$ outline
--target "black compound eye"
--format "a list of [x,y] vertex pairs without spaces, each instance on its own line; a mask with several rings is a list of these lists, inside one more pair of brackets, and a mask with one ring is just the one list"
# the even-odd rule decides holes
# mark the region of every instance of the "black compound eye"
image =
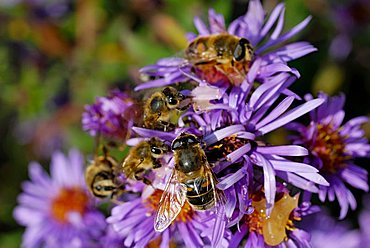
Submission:
[[162,150],[156,147],[152,147],[151,150],[152,153],[158,155],[162,154]]
[[98,191],[104,190],[103,189],[103,187],[99,185],[97,186],[95,186],[95,190]]
[[173,97],[168,97],[167,100],[168,100],[168,104],[174,106],[178,105],[178,100]]
[[233,56],[236,61],[240,61],[245,58],[246,46],[247,43],[248,45],[248,40],[241,38],[238,43],[234,51],[234,52]]

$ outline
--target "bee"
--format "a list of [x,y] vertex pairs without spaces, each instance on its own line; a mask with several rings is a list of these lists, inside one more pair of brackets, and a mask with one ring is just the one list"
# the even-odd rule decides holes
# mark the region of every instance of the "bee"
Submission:
[[166,87],[160,92],[156,92],[151,95],[146,101],[144,105],[144,115],[143,119],[144,127],[151,129],[162,130],[167,131],[172,130],[176,127],[170,122],[171,114],[172,110],[184,110],[190,106],[183,101],[187,98],[182,94],[172,87]]
[[154,225],[155,230],[161,232],[167,228],[177,216],[180,212],[186,200],[194,210],[205,210],[210,209],[216,206],[217,202],[221,202],[222,192],[216,189],[217,179],[213,173],[198,139],[195,135],[188,133],[181,133],[172,143],[171,147],[175,162],[175,166],[162,194]]
[[109,156],[107,150],[103,147],[104,155],[96,157],[89,165],[86,169],[85,174],[85,179],[89,190],[95,197],[102,198],[108,197],[112,198],[119,192],[124,190],[124,185],[117,185],[115,182],[115,175],[114,170],[118,167],[118,163],[113,157]]
[[245,78],[250,66],[253,55],[253,49],[250,43],[247,39],[238,37],[230,34],[222,33],[224,34],[216,34],[205,36],[201,36],[192,41],[185,50],[185,57],[193,67],[193,72],[201,78],[211,84],[223,84],[224,82],[228,82],[232,85],[239,86]]
[[130,150],[128,156],[124,160],[121,166],[123,172],[127,178],[137,180],[141,180],[147,184],[152,184],[146,177],[147,173],[152,169],[155,169],[161,167],[159,160],[161,158],[168,152],[169,148],[163,141],[158,138],[153,137],[150,140],[146,140],[141,142]]

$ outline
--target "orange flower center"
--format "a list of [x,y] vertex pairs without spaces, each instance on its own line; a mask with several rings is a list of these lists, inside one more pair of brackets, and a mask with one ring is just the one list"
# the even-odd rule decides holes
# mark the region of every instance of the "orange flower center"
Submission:
[[75,187],[73,188],[65,188],[61,189],[58,196],[52,201],[51,210],[52,215],[54,219],[61,223],[67,223],[68,220],[67,217],[69,213],[74,212],[81,214],[83,214],[87,208],[88,197],[84,190],[80,188]]
[[331,124],[327,125],[317,124],[317,136],[315,140],[312,145],[312,149],[323,162],[323,166],[322,171],[329,173],[335,173],[339,169],[343,168],[344,164],[343,161],[350,159],[345,153],[345,145],[342,137],[339,133],[338,129],[334,130]]
[[[154,193],[145,200],[144,205],[153,212],[156,212],[158,209],[158,207],[163,191],[158,189],[154,191]],[[193,209],[187,201],[186,200],[180,212],[176,218],[175,221],[179,221],[186,222],[189,220],[191,220],[194,213]]]

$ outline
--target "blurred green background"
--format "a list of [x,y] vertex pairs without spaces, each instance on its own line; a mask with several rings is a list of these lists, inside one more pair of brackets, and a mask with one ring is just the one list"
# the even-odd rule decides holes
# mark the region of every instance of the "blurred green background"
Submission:
[[[139,82],[138,68],[153,63],[159,58],[175,55],[186,47],[185,32],[195,32],[193,17],[200,16],[206,19],[208,9],[213,8],[224,15],[227,23],[246,12],[248,0],[221,1],[209,0],[197,1],[165,0],[0,0],[0,145],[0,247],[19,247],[23,228],[17,225],[11,216],[22,181],[27,179],[27,165],[32,159],[47,165],[52,151],[58,149],[66,151],[72,147],[76,147],[86,154],[92,153],[93,141],[81,128],[81,114],[85,104],[91,104],[97,96],[106,95],[110,88],[130,89]],[[347,119],[360,115],[370,115],[370,29],[369,25],[370,7],[368,1],[287,0],[286,4],[285,29],[291,28],[310,14],[314,19],[296,40],[309,40],[320,50],[290,64],[300,70],[301,77],[291,88],[301,95],[322,90],[332,95],[342,91],[347,95]],[[280,1],[266,0],[262,2],[268,12]],[[357,191],[357,197],[360,202],[362,197]],[[370,138],[370,125],[366,129]],[[277,133],[276,140],[282,139]]]

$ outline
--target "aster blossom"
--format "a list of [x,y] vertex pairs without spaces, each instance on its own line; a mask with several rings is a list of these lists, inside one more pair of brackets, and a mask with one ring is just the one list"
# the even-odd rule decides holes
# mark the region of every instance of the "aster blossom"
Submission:
[[[345,98],[343,94],[334,97],[330,97],[324,93],[319,93],[319,98],[324,99],[325,103],[310,113],[311,121],[308,126],[298,123],[291,123],[287,127],[298,132],[299,134],[291,137],[293,142],[307,147],[311,152],[306,161],[311,163],[316,166],[330,184],[330,186],[319,186],[319,197],[322,202],[328,198],[332,202],[336,197],[341,208],[340,217],[342,219],[346,216],[349,207],[354,210],[357,205],[355,198],[347,186],[348,185],[368,192],[368,175],[366,170],[360,167],[355,164],[355,158],[369,157],[370,153],[370,146],[367,139],[364,136],[364,131],[360,126],[370,120],[366,117],[357,117],[343,123],[345,115],[343,108]],[[306,95],[307,100],[312,99],[312,95]]]
[[[304,156],[309,153],[305,148],[294,145],[276,146],[266,145],[263,141],[263,136],[310,111],[323,103],[323,99],[315,99],[288,111],[294,100],[293,96],[287,97],[275,107],[272,107],[287,84],[281,83],[275,91],[261,94],[260,87],[263,92],[267,87],[261,86],[254,90],[250,89],[244,91],[237,87],[233,87],[230,93],[225,93],[220,101],[205,113],[199,113],[190,109],[179,118],[178,127],[173,133],[163,132],[136,127],[132,129],[138,134],[144,137],[158,137],[169,142],[182,132],[191,132],[203,138],[204,146],[208,159],[214,166],[213,170],[222,179],[217,187],[223,190],[227,190],[248,174],[253,165],[263,169],[265,192],[268,204],[267,213],[273,209],[276,187],[276,176],[302,189],[317,193],[318,189],[315,184],[328,185],[325,179],[318,174],[318,170],[308,164],[290,161],[286,156],[295,157]],[[234,209],[227,209],[226,215],[230,218]],[[228,167],[239,169],[230,173]],[[185,126],[185,119],[192,124]],[[285,80],[291,79],[287,73]],[[238,191],[238,195],[244,194]]]
[[[264,187],[266,213],[268,217],[273,212],[277,190],[277,176],[302,189],[317,193],[318,189],[315,184],[329,185],[325,179],[318,174],[318,170],[308,164],[291,161],[284,156],[297,157],[307,155],[308,151],[304,148],[296,145],[274,146],[267,146],[263,141],[263,134],[270,132],[322,104],[322,100],[316,99],[308,103],[286,112],[294,100],[293,96],[287,98],[281,104],[274,108],[272,106],[277,97],[261,105],[264,114],[261,114],[260,109],[245,111],[249,108],[245,104],[249,91],[244,95],[242,91],[236,91],[236,86],[230,95],[225,93],[222,99],[224,103],[215,105],[215,109],[199,114],[190,109],[179,118],[178,127],[173,133],[136,127],[133,128],[134,132],[143,137],[158,137],[171,143],[179,135],[184,132],[194,133],[204,141],[203,147],[216,175],[219,179],[218,188],[224,191],[227,200],[224,211],[224,215],[218,223],[214,226],[214,230],[224,230],[226,225],[230,227],[241,221],[244,216],[249,214],[250,201],[249,188],[255,177],[264,179],[260,182]],[[185,126],[185,119],[191,123]],[[228,100],[236,98],[236,102]],[[168,164],[174,164],[173,159]]]
[[31,163],[29,167],[29,173],[31,180],[23,184],[23,193],[19,194],[18,201],[19,205],[14,209],[14,217],[20,224],[25,226],[26,230],[23,237],[22,247],[99,247],[98,243],[100,236],[104,236],[106,225],[104,215],[94,207],[94,200],[88,192],[85,183],[83,173],[83,159],[81,154],[76,150],[71,150],[68,156],[64,156],[61,152],[55,152],[53,155],[50,168],[51,177],[42,169],[41,165],[35,162]]

